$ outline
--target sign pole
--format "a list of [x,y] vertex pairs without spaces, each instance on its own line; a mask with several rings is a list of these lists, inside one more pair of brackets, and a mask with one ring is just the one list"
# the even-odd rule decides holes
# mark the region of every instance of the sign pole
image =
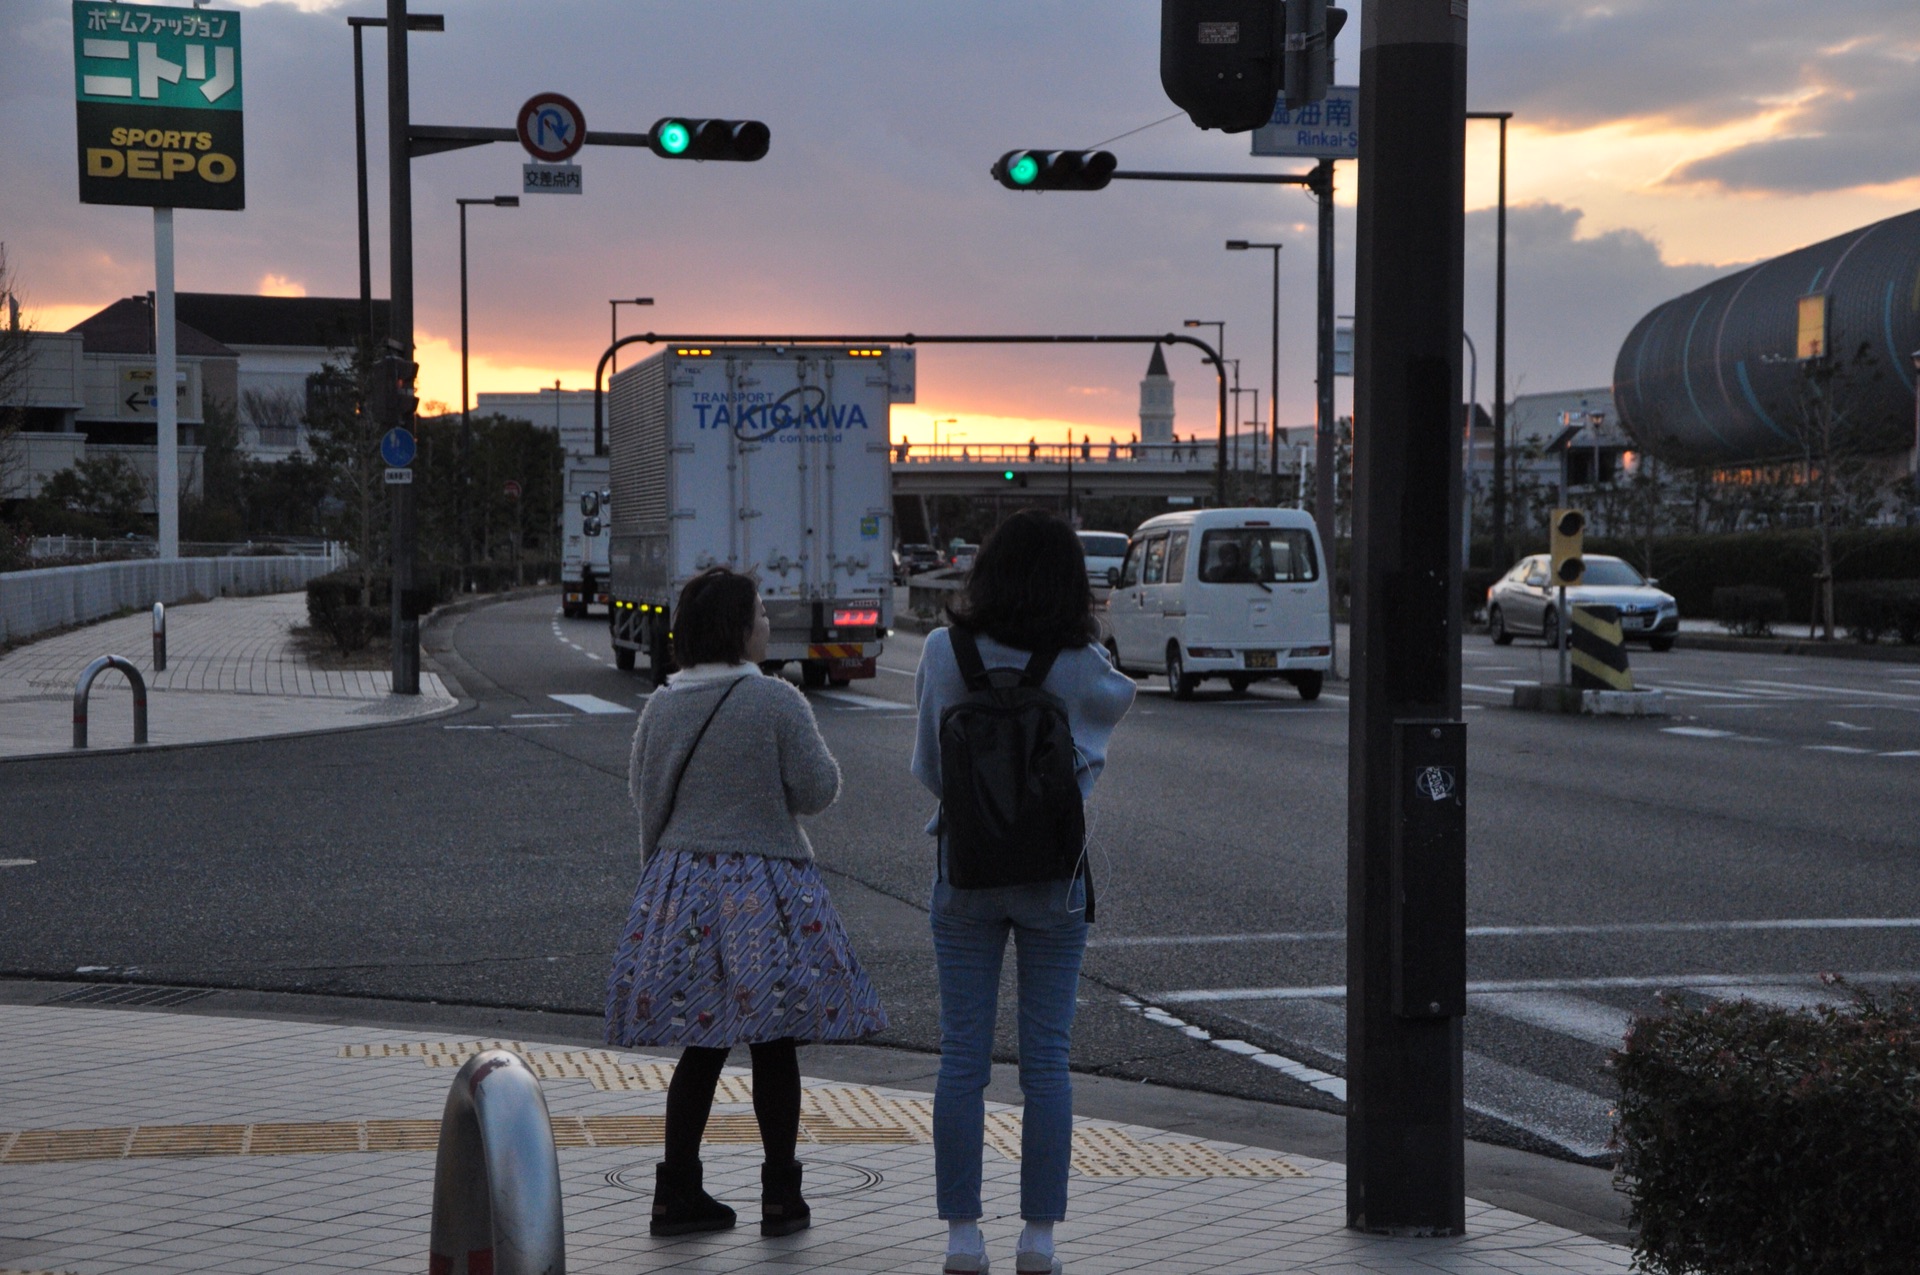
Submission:
[[157,516],[157,556],[164,561],[180,557],[179,536],[178,365],[175,311],[174,210],[168,206],[153,208],[155,251],[156,458],[154,498]]
[[[413,359],[413,281],[410,164],[410,102],[406,0],[387,0],[388,104],[388,142],[390,214],[390,311],[388,345],[403,361]],[[407,483],[396,485],[391,493],[391,691],[396,694],[419,694],[419,656],[415,580],[415,487]],[[382,423],[403,428],[412,426],[409,419],[397,419]]]

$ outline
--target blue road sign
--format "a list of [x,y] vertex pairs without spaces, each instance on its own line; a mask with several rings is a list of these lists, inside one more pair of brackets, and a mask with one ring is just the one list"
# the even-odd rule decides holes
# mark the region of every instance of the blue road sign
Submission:
[[403,428],[395,427],[386,432],[381,439],[380,452],[382,458],[389,467],[399,468],[410,466],[416,456],[416,442],[411,432]]

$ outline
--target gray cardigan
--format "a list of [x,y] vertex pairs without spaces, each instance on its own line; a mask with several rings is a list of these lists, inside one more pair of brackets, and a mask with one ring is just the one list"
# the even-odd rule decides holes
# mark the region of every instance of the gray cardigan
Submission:
[[[630,760],[630,792],[639,814],[643,858],[657,850],[708,853],[743,853],[802,860],[813,858],[811,847],[795,816],[824,811],[838,797],[840,771],[819,732],[810,706],[800,691],[785,680],[748,668],[738,677],[675,678],[668,688],[651,695],[639,719]],[[669,818],[666,813],[669,789],[699,730],[727,687],[736,683],[687,765]]]

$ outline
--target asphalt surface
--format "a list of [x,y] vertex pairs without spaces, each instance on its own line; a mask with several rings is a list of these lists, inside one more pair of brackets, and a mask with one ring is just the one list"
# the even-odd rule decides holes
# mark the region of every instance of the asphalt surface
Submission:
[[[611,668],[603,619],[562,620],[546,596],[483,607],[429,629],[432,657],[475,707],[421,725],[161,753],[0,763],[0,859],[34,862],[0,870],[0,971],[24,976],[118,978],[592,1016],[639,865],[624,763],[644,684]],[[1920,666],[1684,651],[1633,654],[1636,676],[1672,694],[1679,715],[1662,721],[1573,719],[1517,713],[1504,706],[1511,684],[1551,671],[1551,652],[1470,639],[1467,651],[1472,1011],[1466,1025],[1469,1128],[1476,1137],[1593,1163],[1604,1150],[1608,1086],[1601,1065],[1628,1018],[1671,988],[1803,1003],[1824,995],[1819,974],[1841,971],[1868,985],[1920,971]],[[1145,681],[1090,808],[1101,903],[1075,1031],[1074,1066],[1091,1074],[1337,1111],[1343,1089],[1346,707],[1337,682],[1314,704],[1277,685],[1236,697],[1210,683],[1192,703],[1172,703],[1160,678]],[[838,903],[894,1020],[881,1045],[926,1052],[937,1046],[935,996],[924,908],[932,861],[922,828],[933,802],[907,775],[916,635],[891,638],[876,680],[812,695],[819,721],[846,774],[842,800],[808,826]]]

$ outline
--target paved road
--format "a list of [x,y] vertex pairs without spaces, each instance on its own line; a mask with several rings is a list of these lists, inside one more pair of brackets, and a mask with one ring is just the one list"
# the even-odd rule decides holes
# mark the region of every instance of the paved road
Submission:
[[[623,768],[642,686],[609,666],[603,620],[563,621],[544,597],[480,609],[434,637],[440,663],[478,703],[472,712],[411,727],[146,756],[15,763],[0,769],[0,824],[29,866],[0,870],[0,969],[71,975],[75,969],[202,983],[591,1011],[637,867]],[[1475,1134],[1582,1158],[1599,1154],[1606,1131],[1605,1049],[1661,988],[1808,1000],[1825,970],[1876,980],[1920,971],[1920,837],[1912,820],[1920,785],[1920,667],[1680,651],[1634,657],[1643,682],[1674,692],[1683,715],[1666,721],[1570,720],[1504,709],[1507,682],[1538,677],[1548,652],[1469,645],[1472,1014],[1466,1023],[1470,1125]],[[1076,1031],[1075,1064],[1091,1071],[1333,1108],[1342,1087],[1346,720],[1337,687],[1311,705],[1284,688],[1175,704],[1147,681],[1091,809],[1102,904]],[[892,639],[876,680],[812,697],[847,779],[843,800],[810,827],[839,902],[894,1016],[891,1043],[931,1049],[936,1015],[923,907],[931,862],[922,827],[931,801],[907,776],[916,636]]]

